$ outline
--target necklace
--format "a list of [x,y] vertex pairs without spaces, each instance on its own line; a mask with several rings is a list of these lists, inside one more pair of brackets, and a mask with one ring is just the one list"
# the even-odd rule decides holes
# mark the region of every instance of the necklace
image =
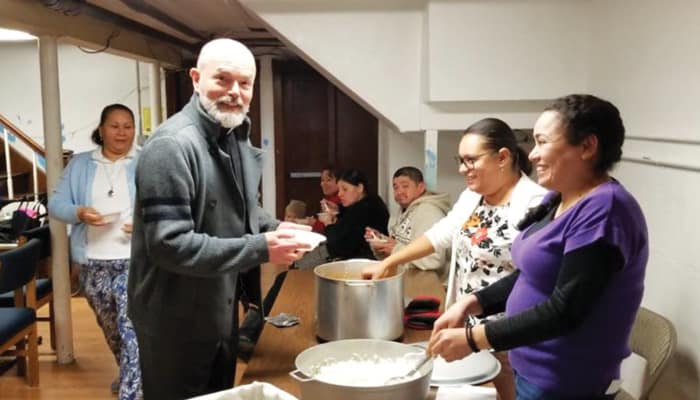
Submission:
[[[105,175],[107,178],[109,186],[109,189],[107,193],[108,197],[112,198],[115,194],[113,182],[114,175],[113,177],[114,169],[116,168],[112,168],[111,167],[112,171],[109,170],[106,164],[102,164],[104,171]],[[117,173],[119,172],[117,168]]]

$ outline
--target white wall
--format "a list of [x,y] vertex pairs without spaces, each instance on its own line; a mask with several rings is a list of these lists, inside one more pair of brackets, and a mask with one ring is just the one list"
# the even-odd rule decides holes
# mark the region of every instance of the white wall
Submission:
[[[406,166],[413,166],[425,171],[424,164],[424,153],[423,149],[425,137],[423,132],[400,133],[384,124],[380,123],[379,131],[380,139],[379,164],[378,172],[379,176],[379,193],[389,206],[391,212],[398,211],[398,205],[394,203],[391,178],[398,168]],[[458,168],[453,156],[457,155],[457,148],[462,135],[456,131],[443,131],[438,134],[438,177],[436,191],[449,193],[453,204],[465,187],[464,179],[458,172]]]
[[[459,143],[462,137],[462,131],[440,131],[439,135],[438,156],[438,179],[437,190],[441,192],[446,192],[450,194],[452,203],[456,201],[461,193],[466,187],[465,179],[458,171],[458,165],[454,159],[458,154],[458,149]],[[463,127],[467,128],[468,124]]]
[[[596,62],[591,65],[592,92],[611,100],[620,108],[629,136],[673,138],[700,141],[700,25],[696,22],[700,11],[700,2],[692,0],[677,0],[662,2],[651,0],[637,0],[631,8],[629,1],[595,0],[593,4],[594,37],[591,56]],[[623,162],[615,174],[638,199],[645,213],[649,227],[651,248],[643,305],[672,319],[678,333],[678,353],[652,396],[659,399],[700,399],[700,290],[700,263],[696,249],[700,240],[698,225],[700,218],[700,173],[627,162]],[[700,166],[700,146],[627,140],[623,156]]]
[[[59,74],[63,147],[78,152],[95,148],[90,139],[91,132],[98,125],[101,110],[106,105],[113,103],[123,103],[134,111],[137,124],[140,124],[136,94],[136,69],[134,60],[105,53],[95,54],[86,54],[73,45],[60,44],[58,50]],[[38,143],[43,144],[43,130],[38,51],[36,42],[0,42],[0,58],[3,72],[0,76],[0,112]],[[142,87],[143,105],[148,106],[147,87]]]
[[462,101],[525,100],[554,98],[567,91],[584,91],[587,87],[587,68],[586,49],[589,43],[588,14],[588,1],[516,0],[444,1],[429,1],[427,7],[428,29],[424,34],[428,36],[429,82],[428,101]]
[[[134,113],[138,114],[136,87],[137,83],[135,61],[122,57],[105,54],[88,54],[84,53],[74,46],[67,45],[61,47],[59,53],[59,69],[61,100],[61,112],[64,129],[62,134],[65,138],[64,147],[79,151],[94,147],[89,137],[91,133],[99,123],[100,113],[104,106],[113,103],[121,103],[131,108]],[[140,120],[134,121],[139,124]]]
[[394,172],[399,168],[405,166],[414,166],[423,170],[423,149],[424,133],[400,133],[391,127],[380,122],[378,133],[380,138],[379,166],[378,171],[379,179],[378,184],[379,188],[378,193],[385,201],[392,213],[398,211],[398,206],[393,199],[392,178]]
[[0,43],[0,60],[2,60],[2,72],[0,76],[0,112],[16,126],[32,137],[36,142],[43,143],[41,104],[38,56],[37,42],[6,42]]
[[401,132],[432,130],[461,130],[472,121],[488,116],[498,116],[518,127],[529,127],[543,104],[541,100],[553,98],[564,91],[582,91],[588,88],[586,49],[590,34],[586,17],[590,0],[536,0],[462,1],[440,0],[402,0],[341,2],[332,0],[241,0],[242,4],[263,20],[266,25],[309,63],[376,116]]
[[423,2],[418,0],[364,0],[349,2],[331,0],[327,1],[289,0],[281,2],[276,0],[241,0],[242,4],[256,14],[306,61],[347,94],[379,118],[387,121],[402,131],[417,130],[419,125],[419,114],[422,22],[423,14]]
[[697,18],[700,13],[700,2],[693,0],[674,0],[662,2],[651,0],[638,0],[632,8],[627,0],[605,1],[595,0],[594,5],[594,33],[591,57],[596,60],[591,66],[591,78],[594,83],[593,90],[603,90],[610,99],[620,105],[628,115],[634,116],[626,124],[629,131],[636,135],[699,139],[700,114],[698,110],[698,97],[700,93],[700,80],[698,76],[700,61],[700,30]]

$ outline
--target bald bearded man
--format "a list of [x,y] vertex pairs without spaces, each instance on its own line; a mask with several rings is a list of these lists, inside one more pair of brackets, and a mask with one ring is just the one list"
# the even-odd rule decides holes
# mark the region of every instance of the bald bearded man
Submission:
[[[264,263],[289,264],[299,258],[300,250],[306,247],[289,235],[275,230],[279,228],[310,229],[305,226],[279,222],[266,213],[258,204],[257,191],[261,176],[262,152],[249,143],[250,122],[246,115],[252,98],[256,68],[253,54],[241,43],[228,39],[217,39],[206,44],[201,50],[196,67],[189,71],[195,92],[188,104],[158,128],[143,148],[136,173],[136,197],[128,288],[129,314],[133,322],[140,350],[144,398],[149,400],[186,398],[231,388],[235,373],[237,334],[237,303],[246,287],[239,278]],[[250,285],[247,290],[260,290]]]

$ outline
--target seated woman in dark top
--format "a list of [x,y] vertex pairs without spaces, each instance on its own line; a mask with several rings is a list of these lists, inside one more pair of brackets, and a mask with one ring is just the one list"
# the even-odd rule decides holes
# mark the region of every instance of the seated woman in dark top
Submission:
[[363,173],[357,170],[347,170],[338,177],[339,196],[343,207],[339,214],[327,216],[325,235],[327,236],[327,246],[331,258],[367,258],[374,259],[373,253],[364,238],[365,227],[371,227],[387,235],[387,229],[389,214],[386,206],[380,197],[375,194],[367,192],[367,179]]

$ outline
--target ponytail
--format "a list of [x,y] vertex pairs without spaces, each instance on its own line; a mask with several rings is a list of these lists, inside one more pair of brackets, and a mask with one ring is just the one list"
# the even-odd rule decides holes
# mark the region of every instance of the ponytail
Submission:
[[94,143],[100,146],[102,146],[104,145],[104,141],[99,131],[99,127],[95,129],[94,129],[91,135],[91,138]]
[[524,149],[518,146],[516,149],[516,154],[514,154],[518,169],[521,171],[526,175],[529,175],[532,171],[532,164],[529,159],[528,155]]

